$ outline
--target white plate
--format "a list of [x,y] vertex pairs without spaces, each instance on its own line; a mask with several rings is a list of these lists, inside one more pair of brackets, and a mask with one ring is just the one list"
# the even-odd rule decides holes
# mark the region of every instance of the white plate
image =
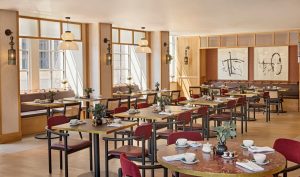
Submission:
[[176,146],[176,148],[184,148],[189,147],[189,144],[188,143],[184,145],[181,145],[175,144]]
[[251,161],[259,165],[266,165],[270,163],[270,161],[269,160],[265,160],[263,163],[259,163],[254,160],[256,159],[254,159]]
[[190,165],[195,164],[199,162],[199,160],[195,159],[194,161],[190,162],[185,161],[185,159],[183,159],[179,160],[185,164],[189,164]]

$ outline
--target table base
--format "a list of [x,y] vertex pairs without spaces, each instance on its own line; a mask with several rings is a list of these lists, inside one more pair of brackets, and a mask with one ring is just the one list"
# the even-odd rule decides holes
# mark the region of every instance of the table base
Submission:
[[[37,134],[35,135],[35,139],[48,139],[47,133],[45,132],[43,133]],[[51,139],[56,139],[60,137],[57,135],[51,135]]]

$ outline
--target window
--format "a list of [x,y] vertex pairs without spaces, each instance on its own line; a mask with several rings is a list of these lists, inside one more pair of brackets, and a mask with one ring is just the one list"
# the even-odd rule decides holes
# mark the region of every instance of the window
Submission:
[[177,37],[173,36],[170,36],[169,41],[169,43],[170,53],[173,58],[173,60],[171,60],[170,65],[169,76],[170,74],[170,81],[172,82],[176,82],[177,78],[176,77],[176,61],[177,57],[176,50],[176,45],[177,45],[176,43]]
[[20,45],[19,49],[20,55],[20,89],[23,90],[28,90],[29,88],[29,44],[30,40],[26,39],[20,39]]
[[58,49],[59,41],[55,40],[40,40],[39,43],[39,54],[40,72],[39,77],[40,75],[40,89],[53,88],[59,88],[61,84],[61,82],[64,77],[64,66],[63,68],[64,61],[63,56],[59,50]]

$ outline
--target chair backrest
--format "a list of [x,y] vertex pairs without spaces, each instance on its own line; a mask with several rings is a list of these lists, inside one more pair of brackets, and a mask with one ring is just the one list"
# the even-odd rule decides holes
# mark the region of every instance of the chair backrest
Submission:
[[246,97],[239,97],[236,102],[237,105],[242,106],[246,105]]
[[185,101],[188,99],[185,97],[179,97],[177,100],[178,102]]
[[81,102],[76,102],[74,103],[69,103],[64,105],[63,115],[70,119],[78,119],[79,121],[81,114]]
[[173,90],[175,91],[171,91],[171,100],[177,100],[180,96],[180,90]]
[[275,150],[283,155],[284,155],[287,160],[295,163],[300,164],[300,142],[298,141],[293,140],[289,139],[282,138],[275,140],[273,147]]
[[228,109],[232,109],[235,108],[236,104],[236,100],[229,100],[226,105],[227,110]]
[[269,90],[268,93],[269,91],[269,95],[270,99],[274,99],[275,97],[275,99],[279,98],[278,90]]
[[195,141],[202,141],[203,139],[203,137],[201,133],[199,132],[183,131],[185,132],[175,132],[170,134],[167,139],[167,143],[168,145],[175,144],[177,140],[177,139],[182,138],[184,138],[188,140]]
[[119,98],[110,98],[108,99],[107,100],[107,105],[106,106],[107,110],[112,111],[119,107],[120,107],[121,101],[121,99]]
[[138,166],[127,158],[127,157],[123,152],[120,156],[120,160],[122,172],[122,177],[128,177],[126,176],[133,177],[141,177],[141,176]]
[[47,120],[47,127],[48,129],[52,129],[53,126],[64,124],[69,122],[69,119],[65,116],[52,116],[54,117],[49,117]]
[[215,96],[220,96],[221,94],[221,88],[212,88],[211,90],[211,94]]
[[220,92],[221,96],[223,96],[227,93],[229,92],[228,89],[221,88],[223,89],[220,90],[221,94]]
[[191,94],[191,98],[198,99],[196,98],[200,98],[200,94]]
[[139,138],[144,138],[144,140],[146,140],[150,139],[150,138],[152,134],[152,124],[150,123],[145,123],[140,125],[136,128],[136,129],[134,133],[134,136],[141,137]]
[[150,104],[146,103],[138,103],[137,105],[137,109],[140,109],[150,107]]
[[123,113],[121,112],[125,112],[129,109],[127,107],[123,106],[124,107],[119,107],[114,109],[114,114]]
[[264,92],[263,95],[264,100],[271,98],[270,97],[270,93],[268,92]]
[[206,116],[208,113],[208,106],[203,106],[199,108],[198,107],[197,114],[199,114],[201,116]]
[[191,115],[192,115],[191,111],[187,111],[187,112],[180,113],[177,117],[177,121],[182,122],[180,123],[186,124],[190,123],[191,119]]
[[156,93],[150,93],[152,94],[147,94],[146,100],[146,104],[147,103],[150,105],[152,105],[156,103],[156,99],[157,95]]

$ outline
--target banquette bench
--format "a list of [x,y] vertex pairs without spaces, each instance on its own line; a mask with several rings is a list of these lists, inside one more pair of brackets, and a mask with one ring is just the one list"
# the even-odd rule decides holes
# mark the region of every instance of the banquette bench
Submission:
[[[42,92],[28,93],[24,93],[20,94],[21,108],[21,119],[22,125],[21,123],[22,133],[23,135],[34,134],[34,133],[43,132],[46,125],[47,113],[46,109],[44,109],[40,107],[25,105],[21,103],[24,102],[28,102],[33,101],[36,99],[40,99],[42,100],[47,98],[47,96],[48,92]],[[58,90],[55,95],[53,99],[61,99],[75,96],[75,94],[73,90],[61,90],[63,91]]]

